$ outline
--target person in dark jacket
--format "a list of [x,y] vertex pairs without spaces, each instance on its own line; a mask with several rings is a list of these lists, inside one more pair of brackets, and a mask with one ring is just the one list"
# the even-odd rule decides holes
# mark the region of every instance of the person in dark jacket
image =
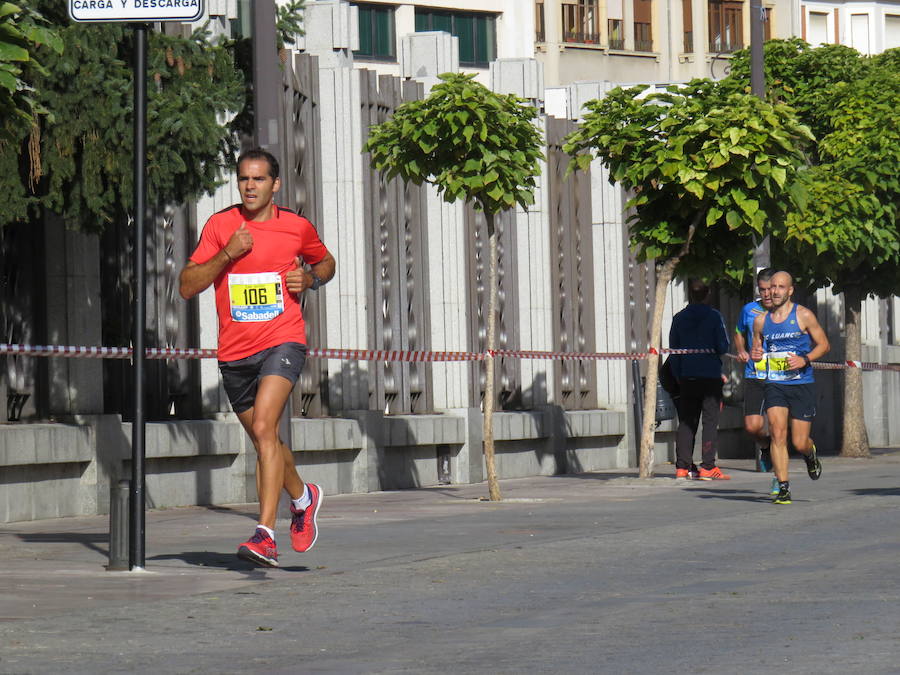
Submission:
[[[676,437],[676,478],[698,478],[702,480],[727,480],[731,477],[723,473],[716,465],[719,414],[722,402],[722,356],[729,349],[729,341],[722,315],[707,304],[710,288],[700,279],[690,279],[689,284],[689,305],[673,317],[669,338],[669,347],[675,349],[707,349],[710,353],[672,355],[672,371],[680,386],[678,405],[679,424]],[[703,425],[701,463],[698,470],[693,463],[693,448],[701,416]]]

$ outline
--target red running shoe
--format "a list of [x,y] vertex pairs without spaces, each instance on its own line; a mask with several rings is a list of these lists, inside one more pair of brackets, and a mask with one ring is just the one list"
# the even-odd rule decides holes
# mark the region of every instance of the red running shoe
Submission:
[[256,529],[254,535],[247,541],[240,545],[237,554],[239,558],[264,566],[275,567],[279,566],[276,543],[263,529]]
[[316,542],[318,533],[317,528],[317,515],[324,498],[320,487],[311,483],[307,483],[311,500],[311,504],[304,510],[298,510],[291,506],[292,518],[290,530],[292,545],[295,551],[305,552],[311,549]]
[[721,472],[719,468],[715,466],[710,469],[706,469],[701,466],[699,470],[699,480],[730,480],[730,476]]
[[693,477],[688,469],[680,468],[676,468],[675,479],[693,479]]

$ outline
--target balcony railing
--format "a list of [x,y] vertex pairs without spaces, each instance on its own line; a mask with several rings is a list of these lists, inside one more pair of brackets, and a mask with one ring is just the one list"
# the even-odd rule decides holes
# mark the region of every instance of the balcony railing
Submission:
[[600,36],[599,33],[593,32],[580,32],[570,31],[565,34],[563,39],[566,43],[589,44],[599,44],[600,40]]
[[653,51],[653,45],[651,29],[651,24],[644,22],[635,22],[634,27],[635,43],[634,47],[635,51],[648,52]]
[[731,41],[718,38],[714,38],[710,40],[709,47],[709,51],[715,53],[731,53],[744,48],[742,41],[738,40]]

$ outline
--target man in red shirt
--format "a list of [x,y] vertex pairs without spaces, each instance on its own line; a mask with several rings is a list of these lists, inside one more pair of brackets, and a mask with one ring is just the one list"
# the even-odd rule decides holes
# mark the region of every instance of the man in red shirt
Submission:
[[292,501],[291,539],[294,550],[308,551],[317,540],[317,514],[324,497],[318,485],[303,482],[295,467],[293,453],[278,436],[278,421],[305,362],[306,352],[305,329],[298,296],[307,289],[316,290],[334,276],[335,261],[308,220],[274,204],[274,196],[281,187],[277,158],[258,147],[238,157],[237,174],[241,203],[214,214],[205,225],[199,243],[180,275],[180,293],[185,300],[214,285],[219,331],[218,359],[223,383],[234,410],[257,450],[257,487],[260,503],[260,518],[254,535],[239,547],[238,555],[257,564],[278,566],[274,529],[281,489],[287,490]]

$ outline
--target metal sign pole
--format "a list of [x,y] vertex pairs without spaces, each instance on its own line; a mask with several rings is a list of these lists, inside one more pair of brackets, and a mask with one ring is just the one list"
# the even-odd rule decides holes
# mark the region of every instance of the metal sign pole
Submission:
[[134,228],[133,265],[134,293],[133,370],[132,476],[129,496],[129,570],[143,569],[145,562],[145,443],[146,437],[144,379],[146,307],[146,265],[144,220],[146,211],[147,44],[149,23],[170,21],[189,22],[199,20],[205,13],[203,0],[175,3],[149,2],[91,3],[68,0],[69,17],[75,22],[126,22],[134,24],[133,87],[134,100],[133,187]]
[[[762,0],[750,0],[750,28],[751,40],[750,51],[751,59],[750,63],[751,93],[761,99],[765,99],[764,47],[764,26],[766,18],[766,10],[762,4]],[[769,238],[767,234],[758,242],[754,252],[754,267],[756,271],[771,266],[770,245]]]
[[143,569],[145,563],[145,432],[144,385],[146,302],[145,270],[146,266],[144,225],[146,194],[145,174],[146,162],[146,122],[147,24],[136,24],[134,31],[134,153],[133,161],[134,181],[134,243],[133,247],[134,291],[133,380],[132,471],[130,502],[131,511],[130,528],[129,569]]

